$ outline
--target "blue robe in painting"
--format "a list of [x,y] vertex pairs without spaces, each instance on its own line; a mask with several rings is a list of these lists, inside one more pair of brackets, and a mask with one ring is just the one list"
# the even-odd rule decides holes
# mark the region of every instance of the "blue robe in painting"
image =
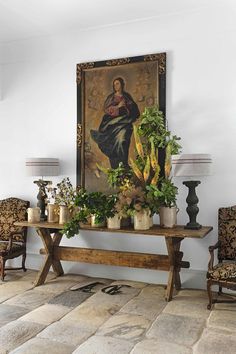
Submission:
[[[130,94],[123,92],[122,95],[117,95],[113,93],[108,96],[105,102],[104,107],[105,114],[100,125],[98,130],[91,130],[90,132],[93,139],[98,145],[101,151],[109,158],[111,167],[116,169],[121,161],[128,168],[128,159],[130,142],[133,129],[132,123],[136,121],[140,114],[139,109]],[[120,102],[123,102],[123,106],[119,107]]]

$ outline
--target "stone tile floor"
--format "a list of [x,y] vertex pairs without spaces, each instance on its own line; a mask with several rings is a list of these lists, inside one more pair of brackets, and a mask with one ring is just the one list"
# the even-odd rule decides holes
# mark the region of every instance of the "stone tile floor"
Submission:
[[[51,354],[124,354],[128,353],[137,354],[236,354],[236,304],[221,303],[215,304],[212,312],[206,309],[208,301],[206,292],[201,290],[182,290],[175,294],[174,299],[167,304],[164,300],[164,286],[128,281],[115,281],[108,279],[101,279],[69,274],[56,279],[52,273],[45,284],[34,289],[33,284],[37,272],[29,270],[25,273],[13,271],[7,273],[6,280],[0,283],[0,354],[43,354],[47,351]],[[74,285],[84,285],[95,281],[101,282],[90,293],[69,290]],[[123,284],[131,287],[122,287],[120,294],[110,295],[100,290],[111,284]]]

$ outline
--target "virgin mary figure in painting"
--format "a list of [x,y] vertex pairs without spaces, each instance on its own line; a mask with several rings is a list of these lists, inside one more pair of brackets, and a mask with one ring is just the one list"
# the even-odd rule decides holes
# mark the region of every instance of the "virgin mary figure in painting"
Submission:
[[129,93],[124,90],[125,83],[122,78],[119,77],[113,80],[113,92],[106,98],[104,106],[105,115],[103,117],[98,130],[92,130],[90,131],[92,139],[96,142],[101,151],[109,158],[111,168],[117,168],[121,161],[125,166],[128,166],[128,159],[130,142],[133,129],[132,123],[136,121],[140,114],[139,109],[137,105]]

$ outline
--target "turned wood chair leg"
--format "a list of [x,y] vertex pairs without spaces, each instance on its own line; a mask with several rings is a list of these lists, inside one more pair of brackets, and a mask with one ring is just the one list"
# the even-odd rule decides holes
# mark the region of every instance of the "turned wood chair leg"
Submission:
[[209,300],[209,304],[207,305],[207,309],[210,310],[211,310],[213,301],[212,302],[212,297],[211,284],[211,280],[208,280],[207,283],[207,288]]
[[4,281],[5,273],[5,261],[2,257],[0,260],[0,276],[2,281]]
[[25,252],[22,256],[22,268],[25,273],[27,270],[25,266],[26,257],[26,253]]

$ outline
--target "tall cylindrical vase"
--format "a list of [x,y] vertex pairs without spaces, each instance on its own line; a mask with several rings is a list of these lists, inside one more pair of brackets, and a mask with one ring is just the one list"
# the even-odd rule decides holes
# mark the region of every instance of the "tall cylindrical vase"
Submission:
[[121,218],[119,214],[115,214],[113,217],[107,218],[107,228],[110,229],[120,229],[121,227]]
[[47,207],[47,221],[50,223],[58,223],[59,219],[58,210],[58,206],[55,204],[48,204]]
[[173,228],[177,223],[177,214],[178,210],[177,207],[160,207],[159,211],[160,221],[160,226],[164,228]]
[[59,224],[63,224],[69,221],[70,217],[70,213],[68,207],[64,205],[61,205],[59,211]]
[[150,210],[148,209],[144,209],[138,212],[136,211],[134,214],[134,229],[137,230],[148,230],[150,227]]
[[96,215],[91,215],[91,226],[95,228],[104,227],[105,225],[105,220],[103,221],[104,222],[96,223]]

